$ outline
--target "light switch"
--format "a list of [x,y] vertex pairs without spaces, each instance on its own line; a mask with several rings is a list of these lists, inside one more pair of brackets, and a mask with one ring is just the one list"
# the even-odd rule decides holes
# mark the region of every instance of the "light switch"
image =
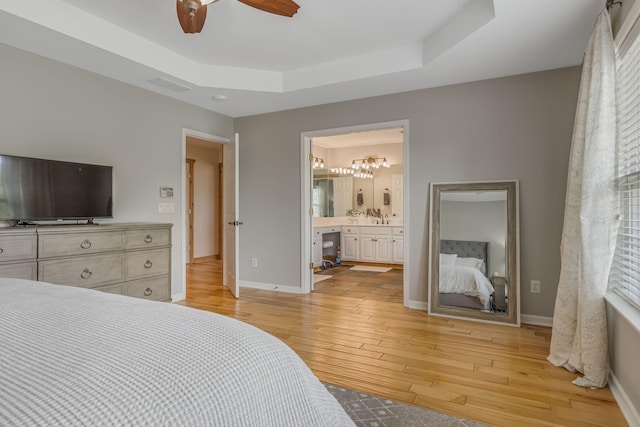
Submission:
[[159,203],[158,206],[158,212],[161,213],[175,213],[175,203]]

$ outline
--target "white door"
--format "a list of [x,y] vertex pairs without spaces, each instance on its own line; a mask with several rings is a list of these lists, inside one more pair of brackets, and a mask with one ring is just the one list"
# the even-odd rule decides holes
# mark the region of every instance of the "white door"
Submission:
[[392,174],[391,198],[392,208],[392,215],[402,219],[403,216],[403,174]]
[[236,132],[234,141],[231,141],[223,146],[224,182],[224,200],[223,198],[225,220],[224,225],[225,232],[224,237],[223,274],[223,282],[237,299],[239,296],[238,260],[239,248],[239,226],[242,223],[238,221],[239,214],[238,179],[239,165],[238,158],[239,136]]
[[333,178],[334,192],[334,198],[333,202],[334,210],[334,216],[345,216],[348,210],[352,209],[353,203],[353,179],[350,175],[349,177],[339,177]]

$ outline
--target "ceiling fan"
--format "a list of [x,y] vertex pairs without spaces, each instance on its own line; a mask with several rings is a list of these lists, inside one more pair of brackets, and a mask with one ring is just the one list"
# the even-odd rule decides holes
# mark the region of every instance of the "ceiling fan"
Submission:
[[[185,33],[200,33],[203,27],[206,17],[207,9],[207,5],[219,1],[217,0],[177,0],[177,13],[178,19],[182,28]],[[247,5],[266,12],[288,17],[292,17],[299,10],[299,5],[291,0],[237,0]]]

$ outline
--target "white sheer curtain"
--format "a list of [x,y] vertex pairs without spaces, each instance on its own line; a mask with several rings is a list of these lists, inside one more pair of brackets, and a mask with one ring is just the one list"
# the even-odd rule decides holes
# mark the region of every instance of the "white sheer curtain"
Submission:
[[548,360],[555,365],[585,374],[573,383],[585,387],[603,387],[607,384],[608,372],[608,357],[605,302],[604,298],[614,251],[617,228],[618,201],[615,189],[616,106],[615,101],[615,55],[609,15],[606,10],[598,18],[585,55],[571,149],[561,250],[562,265],[555,307],[550,354]]

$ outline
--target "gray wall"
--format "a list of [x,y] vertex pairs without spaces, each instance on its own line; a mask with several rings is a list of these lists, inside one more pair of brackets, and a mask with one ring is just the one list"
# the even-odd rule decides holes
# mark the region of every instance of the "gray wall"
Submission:
[[[114,166],[114,222],[140,221],[173,222],[172,277],[172,295],[182,291],[181,271],[183,214],[181,207],[182,193],[182,127],[188,128],[227,137],[233,137],[233,120],[228,117],[182,103],[178,101],[0,44],[0,152],[7,154],[102,164]],[[171,200],[159,198],[159,186],[174,186],[175,214],[158,214],[157,209],[158,202]]]
[[[563,69],[358,100],[236,119],[236,129],[240,134],[240,214],[244,223],[240,233],[240,280],[299,287],[301,259],[300,249],[301,193],[301,132],[405,119],[409,119],[409,164],[405,179],[409,179],[410,222],[406,234],[412,236],[407,256],[411,258],[409,300],[427,302],[428,212],[428,183],[438,181],[520,179],[522,314],[552,317],[560,266],[559,252],[568,160],[580,75],[580,67]],[[541,281],[541,294],[530,294],[528,285],[532,279]],[[250,261],[253,256],[259,259],[258,268],[252,268]]]
[[488,201],[482,202],[460,201],[450,201],[440,200],[440,238],[444,240],[463,240],[489,242],[488,251],[489,263],[486,267],[486,275],[491,277],[495,273],[499,276],[505,276],[506,266],[507,205],[506,201]]

